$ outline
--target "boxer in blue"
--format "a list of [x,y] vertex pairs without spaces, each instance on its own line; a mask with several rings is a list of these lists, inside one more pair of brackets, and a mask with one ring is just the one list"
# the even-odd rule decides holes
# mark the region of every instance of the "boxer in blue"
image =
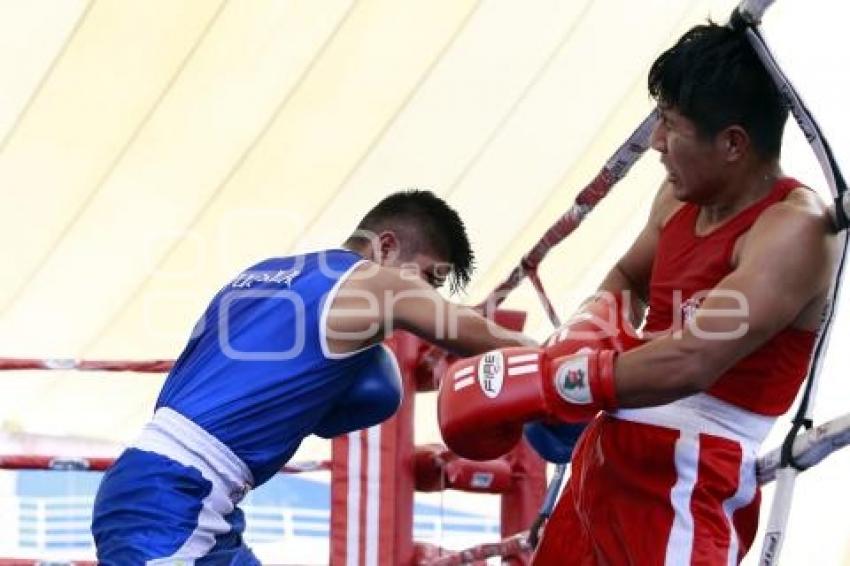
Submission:
[[328,438],[382,422],[394,414],[401,400],[400,375],[392,353],[379,343],[395,329],[405,329],[466,356],[499,347],[532,344],[524,335],[498,328],[473,310],[444,300],[434,289],[448,279],[455,291],[469,281],[474,257],[461,219],[446,203],[428,191],[408,191],[390,195],[368,213],[342,248],[303,255],[267,259],[241,273],[214,296],[165,382],[151,420],[103,478],[94,504],[92,528],[100,565],[251,565],[260,564],[243,542],[244,518],[237,504],[249,490],[266,482],[288,461],[306,436],[313,434]]

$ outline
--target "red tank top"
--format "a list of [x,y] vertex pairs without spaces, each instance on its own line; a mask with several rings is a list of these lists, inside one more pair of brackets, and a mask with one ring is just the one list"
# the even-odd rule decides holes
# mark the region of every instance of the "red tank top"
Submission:
[[[699,212],[699,206],[688,203],[675,212],[662,229],[650,281],[650,305],[645,330],[651,333],[663,333],[670,330],[675,321],[685,320],[699,305],[699,296],[713,288],[732,271],[732,257],[735,244],[739,237],[746,232],[765,209],[782,200],[794,189],[802,185],[791,177],[778,180],[768,195],[750,206],[705,236],[696,235],[696,223]],[[790,407],[805,376],[816,336],[814,332],[788,327],[739,362],[719,378],[707,392],[715,397],[757,413],[768,415],[781,415]],[[675,309],[680,311],[674,320]]]

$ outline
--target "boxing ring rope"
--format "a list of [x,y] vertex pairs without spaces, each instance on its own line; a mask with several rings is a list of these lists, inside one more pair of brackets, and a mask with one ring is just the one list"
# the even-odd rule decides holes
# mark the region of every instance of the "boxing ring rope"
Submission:
[[779,455],[776,474],[778,480],[760,556],[760,564],[770,566],[778,562],[790,514],[796,476],[808,466],[798,460],[793,449],[796,444],[800,430],[812,428],[814,405],[825,354],[830,340],[832,327],[843,284],[848,249],[850,245],[850,233],[848,229],[848,194],[846,182],[830,147],[815,119],[773,56],[758,28],[759,19],[744,20],[737,23],[746,30],[748,40],[783,96],[797,123],[815,153],[834,200],[830,212],[835,229],[843,232],[840,260],[830,291],[830,298],[811,361],[803,395]]
[[[104,471],[113,465],[115,459],[104,457],[76,457],[33,455],[0,455],[0,469],[9,470],[41,470]],[[296,474],[319,471],[329,471],[331,467],[331,461],[303,461],[289,464],[280,469],[280,473],[291,474]]]
[[0,358],[0,370],[76,370],[150,373],[162,373],[170,371],[174,363],[174,360],[158,360],[136,361],[114,360],[79,360],[67,358],[34,359],[30,358]]
[[0,566],[97,566],[97,563],[93,561],[77,561],[79,560],[58,562],[52,561],[44,561],[28,559],[16,559],[0,558]]
[[570,208],[560,217],[554,223],[508,275],[488,296],[481,305],[488,313],[500,305],[512,290],[513,291],[528,275],[538,293],[550,319],[558,319],[536,275],[539,265],[551,249],[560,243],[576,229],[601,200],[607,196],[614,185],[622,179],[648,148],[650,135],[657,121],[657,114],[653,111],[641,123],[607,161],[591,182],[580,191]]

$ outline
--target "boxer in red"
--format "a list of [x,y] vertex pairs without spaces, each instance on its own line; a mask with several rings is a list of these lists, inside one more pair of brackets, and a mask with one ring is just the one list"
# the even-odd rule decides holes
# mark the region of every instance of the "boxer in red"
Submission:
[[545,530],[533,563],[539,565],[723,565],[739,563],[753,541],[758,522],[759,493],[755,477],[755,456],[776,417],[789,409],[805,376],[829,289],[837,251],[823,204],[815,193],[782,173],[779,162],[782,134],[788,110],[742,33],[710,23],[693,28],[654,62],[649,74],[649,91],[658,103],[659,120],[651,139],[667,172],[643,231],[601,284],[600,291],[631,299],[632,307],[618,312],[636,314],[647,342],[629,350],[605,339],[590,344],[570,337],[543,348],[507,348],[460,361],[451,367],[440,391],[440,423],[447,445],[463,457],[507,452],[525,421],[570,422],[590,421],[573,454],[571,477]]

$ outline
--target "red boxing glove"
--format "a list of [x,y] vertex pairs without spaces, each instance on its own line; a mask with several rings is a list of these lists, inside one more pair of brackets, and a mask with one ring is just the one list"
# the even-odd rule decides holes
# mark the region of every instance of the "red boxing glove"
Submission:
[[570,422],[584,422],[590,420],[599,410],[616,408],[614,373],[615,350],[607,350],[564,356],[546,349],[516,347],[497,350],[459,361],[450,366],[441,386],[438,398],[438,417],[442,434],[447,446],[460,456],[476,460],[492,459],[508,452],[520,441],[524,422],[541,419]]
[[441,380],[445,374],[448,366],[458,360],[459,356],[451,353],[437,346],[428,344],[420,349],[418,361],[414,369],[414,378],[417,391],[433,391],[437,389]]
[[617,409],[614,364],[618,352],[610,349],[582,354],[569,355],[556,358],[550,362],[549,375],[544,375],[542,380],[548,403],[548,413],[553,420],[567,422],[586,422],[593,418],[600,410],[612,410]]
[[511,466],[507,459],[498,459],[480,462],[475,462],[461,458],[442,445],[427,444],[416,447],[414,460],[416,490],[429,492],[453,489],[470,492],[493,493],[505,493],[510,489],[514,481]]
[[618,295],[600,292],[582,304],[578,311],[566,322],[553,332],[544,344],[550,351],[562,355],[573,353],[607,349],[623,352],[644,343],[628,318],[628,310]]

